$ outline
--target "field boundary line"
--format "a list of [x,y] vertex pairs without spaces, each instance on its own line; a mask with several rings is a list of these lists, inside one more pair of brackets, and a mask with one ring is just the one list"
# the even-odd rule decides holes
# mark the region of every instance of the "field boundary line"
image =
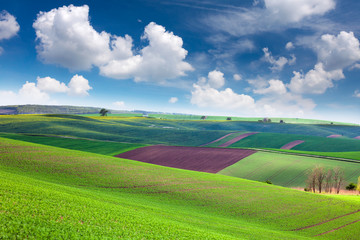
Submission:
[[[319,223],[307,226],[292,230],[290,231],[297,231],[306,229],[318,226],[335,220],[340,218],[348,216],[360,212],[360,208],[359,210],[345,214],[346,215],[341,215],[337,217],[324,221]],[[356,221],[360,221],[360,219],[358,220]],[[347,226],[345,225],[341,227]],[[324,234],[326,233],[321,233]],[[347,225],[349,225],[348,223]],[[340,226],[339,228],[341,228]],[[330,232],[329,230],[328,232]],[[321,235],[320,233],[319,235]],[[318,236],[317,234],[316,236]]]
[[333,232],[345,227],[360,221],[360,219],[354,221],[339,227],[328,231],[326,232],[315,235],[314,234],[314,238],[316,236],[320,236],[328,233]]

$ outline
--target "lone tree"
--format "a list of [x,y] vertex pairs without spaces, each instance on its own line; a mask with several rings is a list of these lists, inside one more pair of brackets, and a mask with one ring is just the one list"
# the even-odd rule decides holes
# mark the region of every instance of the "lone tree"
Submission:
[[109,111],[104,108],[102,108],[99,113],[101,116],[107,116],[107,114]]

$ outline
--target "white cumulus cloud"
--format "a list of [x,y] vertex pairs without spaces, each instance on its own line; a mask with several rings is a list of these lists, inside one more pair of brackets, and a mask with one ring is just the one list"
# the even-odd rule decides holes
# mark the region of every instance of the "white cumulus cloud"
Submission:
[[114,60],[100,67],[100,72],[102,75],[117,79],[133,78],[137,81],[147,81],[151,80],[160,82],[180,76],[185,76],[187,71],[192,71],[193,69],[191,65],[183,60],[187,57],[187,51],[182,47],[183,43],[182,39],[171,32],[166,31],[164,27],[153,22],[152,22],[146,26],[142,40],[149,40],[149,45],[143,48],[140,52],[141,54],[133,56],[124,60]]
[[233,78],[235,81],[239,81],[243,79],[242,78],[241,74],[235,74],[234,73]]
[[228,88],[222,91],[216,89],[209,86],[201,86],[197,84],[193,84],[193,90],[191,93],[191,103],[200,107],[208,107],[224,109],[238,109],[236,110],[244,109],[242,110],[250,109],[254,107],[254,100],[251,96],[240,94],[235,93],[232,89]]
[[172,97],[169,99],[169,103],[176,103],[178,100],[178,98],[176,97]]
[[42,91],[37,87],[35,83],[26,81],[26,82],[19,91],[19,95],[22,99],[28,103],[46,103],[50,98],[48,94]]
[[353,32],[349,32],[341,31],[337,36],[329,34],[322,35],[320,40],[315,45],[315,49],[318,55],[318,60],[323,63],[325,70],[343,69],[352,65],[356,62],[360,60],[360,53],[359,40],[355,37]]
[[329,71],[324,70],[322,63],[317,63],[314,68],[305,74],[305,75],[299,72],[294,71],[294,75],[291,80],[290,84],[288,86],[291,91],[295,93],[303,93],[320,94],[324,93],[327,89],[333,87],[333,81],[343,79],[344,75],[341,69]]
[[272,66],[269,68],[273,71],[281,71],[286,64],[291,65],[295,63],[296,59],[297,58],[293,55],[290,56],[293,58],[289,59],[288,59],[282,56],[276,59],[273,56],[269,50],[268,48],[263,48],[264,56],[263,55],[263,60],[271,64]]
[[87,92],[93,88],[89,85],[89,81],[82,76],[77,74],[73,76],[68,85],[69,90],[68,91],[69,95],[86,96],[90,94]]
[[208,73],[208,83],[210,87],[217,89],[222,87],[223,85],[224,87],[225,81],[224,74],[220,71],[215,70]]
[[6,39],[10,39],[11,38],[17,34],[20,28],[20,27],[14,16],[10,14],[6,11],[2,11],[0,14],[0,40]]
[[183,47],[183,43],[182,38],[167,30],[162,26],[152,22],[146,26],[142,38],[143,41],[148,41],[148,45],[138,51],[137,55],[133,49],[133,40],[128,34],[123,37],[110,34],[104,31],[98,33],[91,25],[89,19],[89,7],[86,5],[79,7],[71,5],[57,8],[47,12],[40,12],[37,17],[33,25],[36,32],[37,45],[36,47],[39,58],[45,63],[59,65],[74,70],[88,70],[95,66],[100,68],[100,75],[116,79],[127,79],[132,78],[136,81],[148,81],[161,82],[181,76],[185,76],[187,71],[192,71],[193,67],[188,63],[184,61],[187,55],[187,51]]
[[291,50],[295,48],[292,42],[288,42],[285,46],[286,50]]
[[40,91],[41,90],[45,92],[67,92],[69,89],[66,85],[65,83],[61,83],[61,82],[53,78],[49,77],[45,77],[43,78],[37,77],[37,89],[38,87]]
[[[20,28],[20,27],[14,16],[10,14],[6,11],[2,11],[1,13],[0,11],[0,41],[5,39],[9,39],[15,36],[18,32]],[[0,49],[0,56],[4,51],[4,50],[1,46]]]
[[272,79],[268,81],[269,86],[265,88],[254,89],[253,92],[257,94],[271,94],[282,95],[286,93],[287,91],[285,84],[280,80]]

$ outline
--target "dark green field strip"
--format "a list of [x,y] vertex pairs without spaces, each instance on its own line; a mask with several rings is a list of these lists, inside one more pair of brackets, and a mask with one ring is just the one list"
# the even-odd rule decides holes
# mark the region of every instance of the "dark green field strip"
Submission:
[[[216,139],[231,132],[268,132],[288,134],[297,134],[319,136],[328,136],[334,134],[341,134],[349,138],[355,137],[360,135],[360,127],[352,126],[324,125],[287,124],[271,123],[264,123],[240,121],[217,121],[171,120],[137,117],[90,117],[67,115],[18,115],[14,116],[0,116],[0,132],[25,133],[50,134],[75,136],[85,138],[89,138],[127,142],[132,140],[133,143],[148,143],[151,138],[150,144],[156,144],[161,143],[194,146],[198,146],[209,142],[209,139]],[[347,142],[341,145],[353,146]]]
[[[1,228],[1,234],[20,233],[19,238],[23,238],[34,230],[38,239],[42,236],[42,229],[47,229],[44,234],[48,237],[53,228],[58,237],[67,232],[74,237],[84,234],[87,238],[99,236],[123,236],[123,238],[151,238],[155,239],[168,238],[189,238],[189,234],[194,234],[193,238],[220,239],[242,238],[247,239],[297,239],[314,236],[344,225],[348,219],[330,226],[323,224],[318,227],[316,233],[312,228],[295,232],[291,230],[319,223],[360,209],[360,201],[324,196],[231,177],[169,168],[122,159],[39,145],[7,139],[0,139],[0,171],[4,180],[0,182],[1,190],[0,198],[7,199],[5,214],[0,214],[0,218],[7,228]],[[356,239],[360,233],[360,228],[350,229],[353,237],[347,239]],[[340,228],[334,237],[326,237],[330,239],[339,239],[337,234],[345,233],[348,229]],[[23,225],[18,222],[25,222],[29,229],[22,233]],[[54,207],[55,203],[61,207],[61,211]],[[54,191],[59,191],[54,198]],[[79,196],[72,201],[73,196]]]
[[0,133],[0,137],[3,137],[11,139],[18,140],[40,144],[45,145],[58,147],[75,150],[100,154],[111,156],[135,149],[141,147],[147,146],[148,145],[140,144],[125,143],[104,141],[85,139],[75,139],[67,137],[55,136],[31,135],[18,134],[4,133]]
[[360,151],[360,141],[354,139],[344,138],[328,138],[322,137],[310,136],[291,134],[267,133],[260,133],[248,137],[241,140],[229,146],[233,148],[242,148],[246,147],[255,148],[277,148],[279,149],[286,144],[293,141],[298,140],[303,140],[304,142],[294,147],[292,150],[297,150],[323,152],[329,152],[352,151]]
[[260,151],[246,158],[245,158],[231,166],[226,168],[219,172],[220,174],[242,178],[265,182],[263,181],[270,180],[273,184],[289,187],[305,187],[306,176],[308,171],[317,165],[321,165],[326,168],[333,168],[339,166],[344,170],[345,181],[349,183],[352,182],[357,182],[357,179],[360,174],[360,162],[354,161],[344,161],[324,159],[316,157],[309,157],[281,154],[274,152],[260,152]]

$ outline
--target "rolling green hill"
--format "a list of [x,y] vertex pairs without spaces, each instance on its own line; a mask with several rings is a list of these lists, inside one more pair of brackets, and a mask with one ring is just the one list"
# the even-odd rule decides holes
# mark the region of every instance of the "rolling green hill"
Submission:
[[[253,122],[231,121],[202,121],[180,120],[168,120],[138,117],[87,117],[75,115],[4,115],[0,117],[0,132],[9,133],[18,133],[50,135],[54,135],[121,142],[141,144],[160,144],[194,146],[199,146],[210,142],[232,132],[262,132],[264,133],[254,135],[242,140],[230,147],[257,147],[278,148],[300,134],[309,141],[299,145],[294,149],[302,150],[323,151],[359,151],[360,145],[360,141],[353,139],[345,139],[360,136],[360,127],[354,126],[320,125],[288,124],[281,124],[273,123],[269,124]],[[328,139],[324,137],[334,134],[342,134],[345,138]],[[247,142],[257,137],[262,136],[262,138],[252,142]],[[338,148],[328,147],[325,143]],[[317,136],[320,138],[313,138]],[[329,149],[322,149],[325,147]]]
[[226,176],[174,169],[138,162],[76,151],[44,146],[12,140],[0,138],[0,203],[0,238],[38,239],[43,238],[57,239],[61,238],[82,239],[98,238],[159,239],[305,239],[319,235],[320,239],[357,239],[360,233],[359,217],[360,201],[349,197],[337,197],[314,194]]

